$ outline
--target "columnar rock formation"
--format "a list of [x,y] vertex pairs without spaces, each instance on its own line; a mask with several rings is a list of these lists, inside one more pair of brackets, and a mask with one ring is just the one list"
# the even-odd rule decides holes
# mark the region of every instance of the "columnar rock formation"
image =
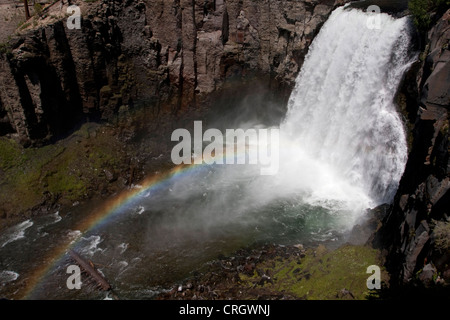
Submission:
[[0,70],[2,77],[0,83],[0,135],[13,132],[25,143],[59,135],[84,117],[109,118],[121,108],[129,108],[137,103],[158,107],[162,104],[168,104],[175,110],[194,105],[204,96],[220,88],[226,79],[254,72],[263,73],[290,87],[301,67],[309,45],[335,6],[335,0],[272,1],[204,0],[173,0],[122,1],[104,0],[90,5],[83,4],[82,28],[69,30],[63,21],[54,22],[28,31],[10,41],[11,48],[4,52],[0,61]]

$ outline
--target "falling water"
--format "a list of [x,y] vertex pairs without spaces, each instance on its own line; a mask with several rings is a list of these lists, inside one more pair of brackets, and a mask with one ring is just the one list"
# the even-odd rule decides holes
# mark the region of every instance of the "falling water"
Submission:
[[[0,240],[0,279],[5,285],[0,287],[0,295],[7,296],[27,281],[28,274],[42,268],[42,256],[51,257],[45,263],[54,265],[32,292],[32,298],[99,298],[95,290],[65,291],[65,266],[71,262],[52,255],[60,243],[70,242],[80,254],[104,266],[102,270],[121,296],[127,298],[148,298],[188,276],[191,272],[220,254],[228,254],[243,246],[258,241],[268,241],[278,243],[335,241],[362,216],[367,208],[391,201],[403,172],[407,156],[405,132],[393,101],[403,74],[410,64],[408,18],[395,19],[385,14],[373,16],[361,11],[338,8],[331,15],[312,44],[289,101],[288,111],[280,127],[280,171],[274,176],[261,176],[258,167],[239,165],[202,165],[166,181],[163,188],[149,188],[114,211],[107,221],[85,232],[76,229],[89,210],[33,219],[10,229]],[[368,20],[374,17],[376,22],[369,29]]]
[[327,166],[335,177],[365,195],[360,200],[369,200],[368,204],[375,205],[392,200],[405,166],[407,155],[407,146],[403,126],[394,104],[394,98],[401,79],[412,60],[409,54],[410,40],[408,18],[395,19],[386,14],[372,15],[356,10],[348,10],[339,7],[332,14],[313,43],[289,101],[289,110],[282,128],[290,141],[298,147],[300,152],[313,161]]

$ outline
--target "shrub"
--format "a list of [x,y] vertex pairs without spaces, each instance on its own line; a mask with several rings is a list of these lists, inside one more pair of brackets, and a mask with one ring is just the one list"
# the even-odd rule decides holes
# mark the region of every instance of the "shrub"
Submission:
[[417,27],[420,31],[427,31],[431,25],[432,19],[432,13],[435,12],[441,13],[450,7],[450,0],[409,0],[408,6],[410,11],[413,16],[414,22]]
[[444,252],[450,249],[450,224],[449,222],[441,221],[432,221],[436,223],[433,231],[434,235],[434,239],[436,250],[437,248],[440,252]]
[[42,15],[43,8],[41,4],[36,2],[34,5],[34,10],[37,15],[40,16]]

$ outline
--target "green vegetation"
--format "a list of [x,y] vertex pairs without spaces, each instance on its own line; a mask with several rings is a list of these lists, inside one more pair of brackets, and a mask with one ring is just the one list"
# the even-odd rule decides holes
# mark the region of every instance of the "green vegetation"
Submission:
[[27,23],[23,23],[19,24],[19,29],[20,31],[25,29],[29,27],[31,24],[31,22],[25,22]]
[[[369,247],[362,246],[345,245],[338,249],[329,252],[321,245],[315,250],[308,250],[304,258],[292,257],[288,259],[277,259],[265,262],[260,268],[265,270],[272,275],[273,283],[263,284],[268,289],[291,294],[299,298],[316,300],[345,299],[367,299],[375,296],[367,287],[367,280],[370,275],[366,273],[368,265],[383,265],[378,257],[379,252]],[[240,279],[245,286],[253,286],[261,279],[255,271],[254,276],[248,276],[240,273]],[[386,281],[387,273],[382,267],[382,280]]]
[[18,215],[26,213],[36,206],[40,206],[47,201],[70,205],[75,201],[79,201],[88,197],[108,186],[104,171],[115,172],[121,172],[120,165],[125,162],[123,148],[118,146],[116,139],[111,139],[112,134],[104,128],[98,133],[99,127],[94,124],[85,124],[76,132],[66,139],[55,144],[37,148],[24,148],[15,141],[4,137],[0,137],[0,199],[3,214]]
[[35,3],[34,6],[34,10],[37,15],[40,16],[42,15],[43,8],[41,4],[39,3]]
[[[7,170],[11,168],[15,165],[21,165],[20,161],[24,159],[20,156],[21,154],[19,146],[13,141],[5,138],[0,138],[0,166],[3,170]],[[19,158],[19,162],[15,162],[18,160]]]
[[450,0],[411,0],[408,4],[409,9],[413,16],[414,22],[420,31],[426,31],[429,29],[432,22],[432,13],[435,12],[443,13],[447,9],[450,7]]
[[8,42],[2,42],[4,43],[0,43],[0,54],[8,54],[6,53],[11,52],[10,46]]
[[3,173],[2,182],[0,186],[0,202],[4,204],[7,208],[14,207],[21,211],[39,204],[43,191],[42,186],[41,175],[44,167],[50,163],[53,157],[55,157],[63,150],[55,146],[49,146],[38,149],[29,148],[25,149],[14,141],[4,138],[0,138],[0,169]]
[[435,224],[434,230],[433,230],[435,246],[440,252],[445,252],[449,250],[450,248],[450,224],[449,222],[441,221],[433,221]]

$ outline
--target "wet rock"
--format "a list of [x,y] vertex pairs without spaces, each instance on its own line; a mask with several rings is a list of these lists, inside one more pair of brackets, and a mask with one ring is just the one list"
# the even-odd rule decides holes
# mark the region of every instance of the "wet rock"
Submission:
[[273,284],[273,280],[268,276],[264,274],[261,278],[258,283],[258,285],[263,286],[265,285],[263,284],[269,283]]
[[430,230],[426,221],[422,221],[420,225],[415,232],[416,236],[414,236],[406,247],[405,252],[406,253],[404,269],[404,275],[405,279],[409,279],[412,276],[418,262],[417,259],[426,245],[430,238],[429,232]]
[[244,266],[244,271],[247,273],[252,273],[255,268],[255,263],[246,263]]
[[326,247],[323,245],[319,245],[314,252],[314,257],[319,257],[325,254],[327,251]]
[[[295,297],[284,292],[280,292],[273,286],[269,286],[266,284],[275,284],[277,280],[272,277],[272,270],[269,268],[275,268],[275,264],[271,267],[267,263],[279,256],[283,256],[287,253],[293,254],[298,253],[298,249],[292,246],[285,246],[265,245],[261,248],[255,249],[241,249],[236,252],[230,257],[221,256],[220,263],[213,263],[209,264],[209,270],[197,274],[192,281],[188,281],[183,287],[184,296],[177,291],[177,286],[172,290],[172,294],[168,293],[160,295],[157,299],[173,299],[173,298],[191,299],[195,298],[199,300],[206,299],[208,300],[229,298],[232,299],[294,299]],[[222,268],[222,265],[227,265],[230,263],[236,265],[236,269],[242,270],[229,271]],[[244,265],[255,264],[250,274],[245,272]],[[188,284],[192,282],[192,289],[187,289]],[[254,257],[259,257],[255,263]],[[175,298],[173,293],[178,294]]]
[[[450,36],[450,9],[441,17],[436,17],[434,24],[424,38],[422,61],[418,61],[411,69],[401,90],[406,97],[406,108],[409,114],[410,125],[413,129],[412,140],[408,161],[393,204],[372,243],[385,248],[388,254],[386,260],[391,276],[391,283],[399,285],[409,283],[415,279],[415,275],[426,265],[431,264],[442,274],[445,270],[446,253],[436,251],[434,242],[430,240],[430,229],[427,225],[432,225],[432,220],[443,221],[449,204],[450,159],[449,154],[449,134],[448,130],[450,81],[449,82],[450,54],[448,43]],[[428,282],[431,270],[421,276]]]
[[109,183],[111,183],[117,180],[118,178],[117,174],[114,170],[112,173],[110,170],[106,169],[103,170],[106,178]]
[[450,10],[448,10],[433,28],[430,32],[430,52],[427,58],[426,64],[430,66],[431,73],[425,81],[422,101],[428,104],[443,106],[448,108],[450,104],[450,86],[448,85],[450,72],[450,51],[448,46],[448,42],[450,38],[450,31],[449,24]]
[[432,176],[429,176],[427,180],[427,194],[429,195],[431,204],[432,205],[436,204],[445,194],[450,188],[450,178],[447,178],[440,181],[436,177]]
[[199,285],[197,289],[200,293],[202,293],[206,290],[205,289],[204,285]]
[[355,299],[354,295],[348,290],[344,288],[337,293],[336,298],[341,299]]
[[265,275],[265,273],[262,269],[258,268],[256,270],[257,275],[261,277],[264,275]]
[[432,283],[433,279],[437,274],[437,272],[436,268],[430,263],[426,265],[425,266],[419,276],[419,280],[425,285],[427,286],[431,284],[429,283]]
[[445,270],[443,274],[443,279],[446,281],[444,282],[450,283],[450,269],[446,269],[448,270]]

